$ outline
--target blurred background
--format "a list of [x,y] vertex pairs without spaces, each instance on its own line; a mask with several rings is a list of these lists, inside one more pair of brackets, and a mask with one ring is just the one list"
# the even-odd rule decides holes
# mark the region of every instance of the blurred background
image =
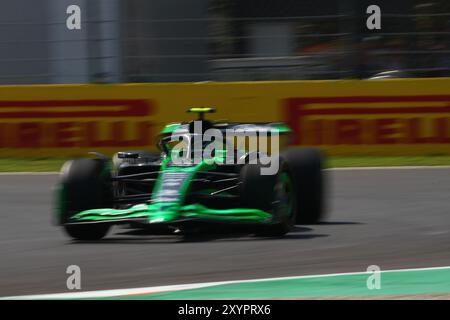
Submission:
[[[368,78],[381,72],[397,70],[392,77],[446,77],[450,75],[450,0],[348,0],[344,1],[332,0],[191,0],[187,1],[171,0],[16,0],[12,1],[0,0],[0,84],[99,83],[142,82],[223,81],[237,81]],[[81,6],[82,30],[66,29],[67,7],[73,4]],[[366,7],[376,3],[381,9],[381,30],[366,29]]]
[[[365,271],[368,266],[379,265],[382,270],[427,267],[450,266],[450,77],[450,55],[450,0],[0,0],[0,200],[2,215],[0,229],[0,296],[68,291],[66,268],[74,263],[82,268],[84,291],[245,279]],[[293,128],[291,147],[314,146],[328,153],[326,167],[390,167],[385,168],[330,171],[328,216],[322,224],[297,227],[285,238],[260,241],[252,237],[187,241],[145,236],[118,227],[105,242],[73,243],[50,223],[50,213],[54,211],[54,189],[60,169],[68,158],[87,156],[87,152],[95,151],[110,155],[122,150],[156,150],[155,144],[164,125],[173,121],[189,121],[193,116],[184,112],[188,106],[216,106],[219,112],[207,117],[213,120],[226,119],[245,122],[284,122]],[[388,281],[403,299],[414,293],[449,294],[449,284],[438,275],[411,277],[411,286],[401,287],[396,281]],[[366,26],[369,5],[378,5],[381,10],[381,30],[369,30]],[[66,25],[70,4],[81,7],[81,30],[69,30]],[[261,81],[271,80],[365,79],[386,78],[427,78],[387,81]],[[97,85],[39,86],[43,84],[89,84]],[[302,287],[296,283],[283,291],[287,293]],[[242,286],[243,290],[265,298],[250,287]],[[255,81],[238,84],[225,81]],[[331,293],[332,298],[341,295],[340,291]],[[392,167],[413,166],[399,170]],[[268,297],[276,297],[271,289]]]

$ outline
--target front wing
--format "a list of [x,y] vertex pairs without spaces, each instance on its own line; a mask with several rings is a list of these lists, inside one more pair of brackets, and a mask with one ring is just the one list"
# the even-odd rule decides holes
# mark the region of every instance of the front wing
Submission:
[[83,211],[73,216],[66,224],[95,223],[112,223],[110,224],[120,223],[135,222],[148,225],[163,224],[175,224],[188,221],[193,222],[204,222],[256,224],[268,224],[272,223],[272,214],[258,209],[244,208],[220,209],[212,209],[200,204],[179,205],[175,203],[155,203],[151,204],[138,204],[126,209],[92,209]]

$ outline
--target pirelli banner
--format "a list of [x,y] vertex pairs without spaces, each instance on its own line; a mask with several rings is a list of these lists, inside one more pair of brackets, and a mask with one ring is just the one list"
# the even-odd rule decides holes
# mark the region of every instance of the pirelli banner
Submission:
[[292,81],[270,82],[214,83],[92,85],[18,86],[0,86],[0,157],[13,157],[79,156],[91,151],[97,151],[108,154],[127,149],[145,149],[154,150],[158,133],[165,123],[190,120],[193,115],[184,113],[189,106],[215,106],[219,112],[211,115],[211,119],[248,122],[286,122],[294,130],[290,142],[294,146],[315,146],[325,149],[329,154],[342,155],[435,155],[450,154],[450,79],[402,79],[347,81]]

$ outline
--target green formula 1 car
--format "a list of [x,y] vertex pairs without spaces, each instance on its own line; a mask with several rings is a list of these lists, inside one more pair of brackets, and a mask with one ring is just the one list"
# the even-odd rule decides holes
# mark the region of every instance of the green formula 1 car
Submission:
[[[198,112],[199,120],[170,124],[164,127],[158,143],[159,152],[139,151],[118,152],[111,160],[97,153],[95,158],[82,158],[66,162],[62,168],[57,188],[55,219],[57,224],[62,226],[70,237],[80,240],[97,240],[103,238],[113,224],[127,224],[132,227],[144,229],[151,234],[186,234],[205,231],[241,230],[263,236],[281,236],[289,232],[293,224],[316,223],[321,219],[324,209],[323,156],[319,150],[308,148],[294,148],[282,150],[279,143],[271,144],[275,140],[280,141],[292,131],[283,123],[246,123],[214,122],[205,120],[205,112],[213,112],[214,108],[190,108],[189,112]],[[252,150],[248,146],[252,135],[261,142],[264,136],[272,148]],[[275,172],[263,174],[269,165],[267,159],[277,164]],[[213,139],[209,138],[206,144],[202,139],[211,132],[215,133]],[[225,134],[222,141],[217,141],[221,134]],[[235,142],[242,136],[241,144]]]

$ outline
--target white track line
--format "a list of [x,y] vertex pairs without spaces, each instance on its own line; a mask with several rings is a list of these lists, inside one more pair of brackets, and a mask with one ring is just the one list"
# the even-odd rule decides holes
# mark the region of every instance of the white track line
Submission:
[[[72,292],[49,294],[14,296],[0,298],[0,300],[35,300],[58,299],[67,299],[98,298],[115,297],[135,295],[153,294],[158,293],[202,288],[214,286],[241,283],[262,282],[266,281],[289,280],[324,277],[328,277],[367,274],[369,272],[351,272],[347,273],[338,273],[315,275],[311,275],[284,277],[267,278],[246,280],[239,280],[215,282],[198,283],[175,285],[160,286],[126,289],[104,290],[80,292]],[[435,270],[450,269],[450,266],[443,266],[441,267],[413,268],[407,269],[380,270],[382,273],[391,272],[407,272],[414,271]]]

